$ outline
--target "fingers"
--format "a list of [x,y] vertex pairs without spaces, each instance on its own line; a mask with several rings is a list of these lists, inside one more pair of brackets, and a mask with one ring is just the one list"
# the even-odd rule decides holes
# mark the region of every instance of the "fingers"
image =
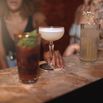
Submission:
[[49,52],[45,52],[44,55],[44,60],[48,62],[49,64],[51,60],[50,57],[51,59],[50,54]]
[[63,58],[62,57],[59,51],[55,51],[53,57],[52,61],[53,65],[59,68],[63,68],[64,66]]
[[[62,68],[64,68],[64,61],[62,55],[60,54],[59,56],[60,60],[59,58],[59,63]],[[60,52],[59,51],[59,53],[60,53]]]
[[52,58],[51,60],[51,56],[49,52],[46,52],[44,55],[45,60],[49,63],[52,63],[53,66],[57,68],[63,68],[64,66],[64,62],[62,57],[59,51],[54,51],[53,56],[52,54]]

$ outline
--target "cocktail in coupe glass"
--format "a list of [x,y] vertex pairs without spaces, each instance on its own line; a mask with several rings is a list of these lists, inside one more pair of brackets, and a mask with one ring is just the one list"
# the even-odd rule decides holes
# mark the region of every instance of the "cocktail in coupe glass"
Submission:
[[[53,70],[54,68],[54,67],[52,63],[53,56],[54,50],[54,45],[53,41],[59,40],[59,39],[63,37],[64,33],[64,27],[39,27],[39,34],[42,36],[40,37],[47,41],[49,41],[49,52],[51,56],[50,55],[50,60],[49,65],[50,65]],[[49,69],[48,68],[48,70],[49,70]]]

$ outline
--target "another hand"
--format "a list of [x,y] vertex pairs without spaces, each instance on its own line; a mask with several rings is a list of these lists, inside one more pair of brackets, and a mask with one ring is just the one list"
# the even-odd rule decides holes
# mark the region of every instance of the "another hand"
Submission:
[[68,46],[64,52],[63,56],[68,56],[72,55],[76,52],[79,52],[80,50],[80,45],[76,43],[74,44],[72,44]]
[[53,66],[59,68],[63,68],[64,66],[64,62],[62,57],[59,51],[54,51],[54,53],[51,61],[51,57],[49,51],[44,53],[44,58],[48,63],[52,62]]

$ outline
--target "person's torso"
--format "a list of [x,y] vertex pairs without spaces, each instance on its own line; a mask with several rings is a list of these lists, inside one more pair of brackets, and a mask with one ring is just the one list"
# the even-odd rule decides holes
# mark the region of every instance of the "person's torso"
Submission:
[[[6,52],[6,54],[7,56],[10,52],[14,54],[12,55],[14,55],[16,51],[15,48],[16,50],[15,45],[15,40],[13,40],[7,28],[7,26],[3,18],[2,17],[1,24],[2,29],[1,27],[2,33],[2,35],[3,45]],[[24,28],[25,29],[21,31],[23,32],[29,32],[33,30],[34,29],[32,19],[32,17],[29,17],[27,23]],[[19,31],[18,32],[19,34]]]

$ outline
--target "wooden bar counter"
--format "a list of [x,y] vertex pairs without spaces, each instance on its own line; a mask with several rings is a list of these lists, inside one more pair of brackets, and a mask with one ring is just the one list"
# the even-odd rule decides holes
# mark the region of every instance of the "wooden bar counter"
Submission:
[[67,94],[65,93],[70,93],[75,90],[89,84],[93,83],[93,82],[103,78],[103,55],[101,55],[99,56],[97,61],[95,62],[89,63],[85,62],[81,62],[78,55],[72,55],[72,56],[64,58],[65,62],[65,66],[64,69],[61,70],[47,71],[42,70],[39,78],[37,82],[33,84],[27,85],[23,84],[19,82],[17,68],[12,68],[1,70],[0,71],[0,103],[44,103],[49,100],[51,100],[62,95]]

